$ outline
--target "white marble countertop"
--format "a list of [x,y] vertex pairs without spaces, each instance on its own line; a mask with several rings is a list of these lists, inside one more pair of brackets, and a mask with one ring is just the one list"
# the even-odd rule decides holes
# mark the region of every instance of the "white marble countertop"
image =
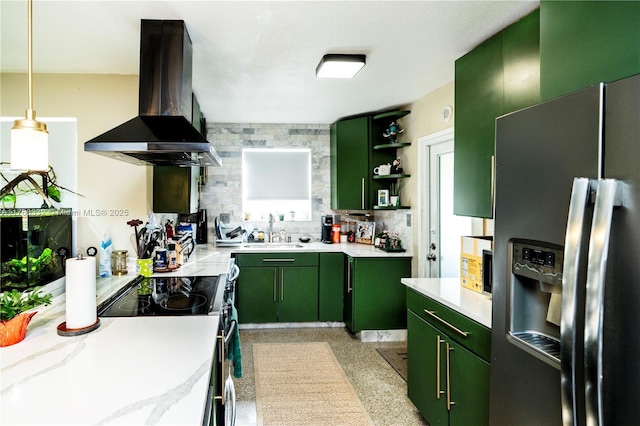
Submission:
[[215,247],[221,251],[227,250],[234,253],[243,253],[282,252],[336,252],[345,254],[354,257],[412,257],[410,250],[403,252],[386,252],[370,244],[350,243],[328,244],[320,242],[315,242],[303,243],[295,241],[290,243],[253,243],[230,247]]
[[[208,388],[218,324],[218,316],[102,318],[99,329],[84,335],[72,337],[58,336],[56,328],[65,320],[65,293],[53,298],[52,305],[41,308],[31,321],[25,340],[12,346],[0,348],[0,425],[29,424],[33,425],[144,424],[163,424],[192,425],[201,424]],[[340,252],[357,257],[411,257],[410,253],[387,253],[370,245],[352,243],[330,244],[311,242],[288,245],[265,244],[259,247],[217,247],[212,244],[198,246],[187,263],[171,273],[156,273],[155,276],[196,276],[219,275],[227,272],[232,253],[289,252]],[[97,279],[97,305],[136,276],[130,274]]]
[[489,296],[472,291],[461,286],[459,278],[402,278],[401,283],[426,296],[431,298],[481,324],[491,329],[491,324],[492,302]]
[[[25,340],[9,347],[0,348],[0,425],[28,424],[33,425],[148,424],[200,425],[204,414],[218,326],[218,316],[100,318],[100,328],[87,334],[73,337],[58,336],[56,328],[65,320],[65,293],[53,298],[52,305],[39,309],[30,324]],[[230,252],[221,253],[207,246],[199,246],[192,260],[171,275],[219,275],[227,271]],[[136,276],[123,275],[97,279],[97,305]]]

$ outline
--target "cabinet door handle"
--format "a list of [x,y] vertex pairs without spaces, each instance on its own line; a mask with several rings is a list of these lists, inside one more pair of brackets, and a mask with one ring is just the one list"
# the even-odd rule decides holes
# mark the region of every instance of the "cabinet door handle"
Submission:
[[350,293],[352,290],[352,282],[351,265],[351,261],[348,261],[348,265],[347,263],[348,268],[347,275],[348,273],[347,282],[347,293]]
[[281,288],[281,292],[280,296],[281,296],[280,300],[283,301],[284,299],[284,269],[280,269],[281,275],[280,284]]
[[273,301],[276,302],[277,302],[277,268],[274,268],[273,271]]
[[365,178],[363,177],[361,181],[361,208],[364,209],[365,209]]
[[455,402],[451,400],[451,389],[450,366],[450,351],[454,351],[452,347],[450,347],[449,343],[446,343],[446,374],[447,402],[447,410],[451,412],[451,406],[455,404]]
[[469,333],[461,330],[448,322],[441,318],[435,314],[435,311],[430,311],[424,308],[424,312],[431,316],[461,335],[465,337],[467,337]]
[[437,338],[436,347],[437,360],[436,364],[436,374],[437,378],[436,383],[436,395],[439,400],[444,391],[440,389],[441,381],[441,343],[444,343],[444,341],[438,334]]
[[297,260],[295,259],[287,258],[279,259],[267,258],[263,258],[262,261],[266,263],[271,262],[294,262]]

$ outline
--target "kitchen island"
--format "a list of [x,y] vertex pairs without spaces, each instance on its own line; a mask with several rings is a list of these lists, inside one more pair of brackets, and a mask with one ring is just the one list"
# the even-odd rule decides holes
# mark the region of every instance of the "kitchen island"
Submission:
[[[35,425],[150,424],[201,425],[204,413],[218,328],[218,315],[196,316],[100,318],[100,327],[87,334],[71,337],[62,337],[57,334],[57,326],[65,321],[65,293],[53,298],[52,305],[37,309],[38,313],[31,322],[25,339],[17,344],[0,349],[0,400],[0,425],[29,424]],[[200,246],[189,262],[172,275],[219,275],[227,272],[230,251],[220,252],[213,247]],[[97,303],[99,304],[136,276],[130,275],[97,278]]]
[[[65,425],[110,424],[159,424],[198,425],[202,423],[214,354],[219,316],[196,316],[100,318],[100,328],[87,334],[71,337],[58,336],[56,329],[65,319],[65,293],[53,298],[52,305],[40,308],[30,324],[25,340],[12,346],[0,348],[0,424]],[[356,257],[407,257],[409,253],[388,253],[368,245],[352,244],[291,243],[291,246],[266,244],[262,246],[217,247],[211,244],[198,246],[188,262],[176,271],[156,276],[198,276],[219,275],[227,272],[230,257],[235,253],[252,253],[282,251],[340,252]],[[131,274],[97,279],[97,305],[136,277]]]

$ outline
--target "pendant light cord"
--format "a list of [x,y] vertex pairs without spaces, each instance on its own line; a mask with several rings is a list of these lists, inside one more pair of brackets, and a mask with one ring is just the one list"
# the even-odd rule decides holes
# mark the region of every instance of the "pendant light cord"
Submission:
[[28,0],[28,99],[28,106],[27,119],[33,119],[33,59],[32,22],[32,0]]

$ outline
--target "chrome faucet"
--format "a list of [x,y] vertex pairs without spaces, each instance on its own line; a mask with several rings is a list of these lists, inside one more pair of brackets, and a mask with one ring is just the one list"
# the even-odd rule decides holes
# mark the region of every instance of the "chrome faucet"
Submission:
[[274,217],[272,213],[269,213],[268,222],[268,229],[267,233],[268,237],[268,242],[272,242],[273,235],[273,231]]

